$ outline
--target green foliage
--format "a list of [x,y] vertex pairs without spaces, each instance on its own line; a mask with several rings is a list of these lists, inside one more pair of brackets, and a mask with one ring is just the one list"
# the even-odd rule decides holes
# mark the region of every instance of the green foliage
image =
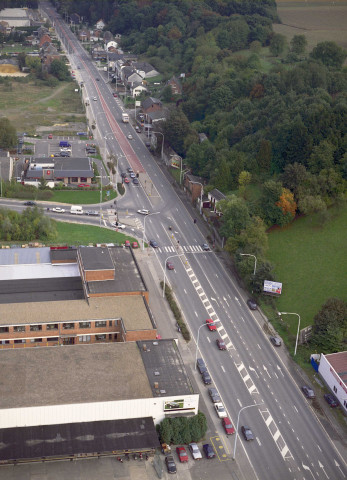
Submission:
[[340,47],[335,43],[330,41],[326,41],[317,44],[317,46],[313,50],[310,55],[313,59],[320,61],[325,65],[330,68],[341,69],[344,62],[347,56],[347,51]]
[[[165,296],[168,302],[177,323],[180,328],[182,336],[187,342],[190,341],[190,333],[183,318],[180,310],[175,300],[170,287],[166,284],[165,285]],[[163,287],[163,282],[160,283],[161,287],[162,289]]]
[[181,109],[172,110],[170,115],[164,123],[163,129],[166,142],[168,142],[176,152],[180,155],[184,154],[184,141],[187,136],[192,130],[188,120],[186,116]]
[[286,38],[284,35],[280,34],[273,34],[271,39],[270,46],[270,51],[272,55],[277,56],[278,56],[283,53],[284,50],[286,46]]
[[50,69],[51,74],[55,76],[59,81],[64,81],[69,79],[70,77],[68,67],[63,60],[55,59],[51,62]]
[[17,143],[17,139],[16,132],[15,128],[6,117],[2,117],[1,119],[0,117],[0,147],[4,149],[14,147]]
[[307,46],[307,40],[305,36],[306,35],[294,35],[290,43],[291,51],[296,54],[298,55],[302,55],[305,51]]
[[220,230],[221,235],[227,237],[231,237],[237,235],[246,227],[250,220],[250,216],[247,204],[243,199],[238,197],[234,195],[230,195],[224,200],[218,201],[218,207],[223,214],[223,224]]
[[54,223],[49,217],[43,215],[42,211],[36,207],[34,208],[28,208],[21,213],[5,209],[0,209],[0,239],[7,242],[16,241],[28,242],[35,240],[54,241],[57,235]]
[[192,442],[198,442],[204,438],[207,430],[207,423],[205,415],[199,411],[198,414],[193,417],[188,418],[184,417],[179,417],[165,418],[159,425],[158,429],[161,443],[174,444],[174,445],[181,444],[188,444]]
[[347,303],[341,299],[335,298],[329,298],[324,304],[319,312],[315,315],[314,320],[313,333],[310,342],[318,351],[325,354],[337,352],[345,350],[347,342]]

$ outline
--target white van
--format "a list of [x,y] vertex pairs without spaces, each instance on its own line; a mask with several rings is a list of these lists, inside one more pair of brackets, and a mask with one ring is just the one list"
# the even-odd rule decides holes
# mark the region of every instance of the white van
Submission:
[[71,215],[72,214],[82,215],[84,213],[82,207],[80,206],[72,205],[70,211]]

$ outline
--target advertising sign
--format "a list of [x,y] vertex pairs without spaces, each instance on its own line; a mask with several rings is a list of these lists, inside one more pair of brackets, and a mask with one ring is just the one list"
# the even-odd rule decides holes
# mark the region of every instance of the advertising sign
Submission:
[[175,409],[184,408],[184,401],[185,400],[181,399],[173,400],[169,401],[165,401],[164,406],[164,410],[171,410]]
[[275,282],[271,281],[264,280],[264,285],[263,290],[264,292],[276,295],[280,295],[282,292],[282,283]]
[[180,168],[181,166],[181,161],[180,157],[176,155],[172,155],[171,158],[171,166],[175,168]]

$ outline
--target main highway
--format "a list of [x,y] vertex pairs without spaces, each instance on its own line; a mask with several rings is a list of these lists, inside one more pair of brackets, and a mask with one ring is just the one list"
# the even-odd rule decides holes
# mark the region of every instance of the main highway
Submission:
[[[54,23],[58,35],[64,44],[72,65],[81,67],[76,70],[90,101],[87,113],[89,119],[95,120],[96,129],[107,150],[119,157],[119,168],[124,171],[129,165],[154,186],[150,195],[143,182],[140,187],[129,189],[124,197],[118,200],[118,209],[131,211],[136,216],[137,209],[146,208],[152,213],[145,219],[145,238],[156,240],[159,245],[153,257],[160,278],[164,277],[166,259],[170,256],[176,270],[166,272],[166,278],[173,290],[196,343],[199,334],[199,356],[204,359],[216,387],[235,427],[240,412],[240,425],[249,425],[255,437],[254,441],[246,442],[239,436],[237,442],[236,459],[246,479],[273,480],[299,479],[332,480],[347,478],[347,468],[343,457],[337,450],[320,423],[311,404],[305,398],[279,355],[247,306],[244,297],[213,251],[204,252],[200,246],[206,241],[193,219],[175,192],[170,183],[130,124],[121,124],[122,103],[113,97],[109,86],[73,34],[48,3],[41,5]],[[236,434],[223,441],[230,458],[235,445]],[[212,332],[204,325],[208,317],[216,321],[217,332]],[[227,351],[219,351],[215,340],[219,336],[227,343]],[[200,384],[205,398],[205,388],[193,365],[193,373]],[[129,132],[134,136],[133,140],[126,139]],[[220,429],[220,420],[216,417],[216,426]],[[95,96],[97,101],[90,100]]]

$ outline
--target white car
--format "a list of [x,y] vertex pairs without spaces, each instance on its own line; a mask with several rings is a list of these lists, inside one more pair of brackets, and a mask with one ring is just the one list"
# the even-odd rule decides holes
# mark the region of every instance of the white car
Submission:
[[144,215],[148,215],[150,213],[149,210],[143,209],[141,209],[137,211],[138,213]]
[[60,151],[63,152],[70,152],[71,154],[71,148],[69,147],[64,147],[60,148]]
[[194,460],[202,459],[202,455],[198,446],[195,442],[189,444],[189,449]]
[[128,134],[127,138],[129,139],[133,139],[133,136],[130,134]]
[[93,97],[93,101],[97,101],[97,97]]
[[120,222],[112,222],[111,225],[116,228],[120,229],[124,229],[127,227],[123,224],[118,223]]
[[53,212],[58,213],[65,213],[65,209],[58,207],[54,207],[52,210]]
[[216,410],[218,416],[221,418],[227,417],[227,413],[222,403],[215,403],[214,406]]

